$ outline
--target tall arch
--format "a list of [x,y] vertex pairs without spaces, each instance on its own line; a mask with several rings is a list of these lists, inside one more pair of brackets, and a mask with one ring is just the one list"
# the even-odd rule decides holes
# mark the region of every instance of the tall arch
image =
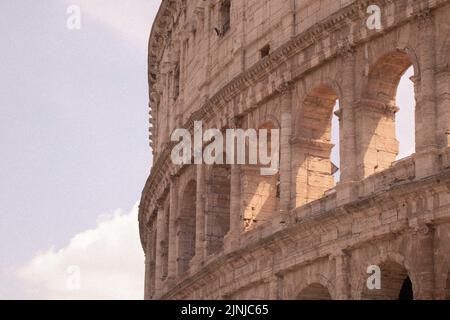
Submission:
[[189,264],[195,254],[196,224],[196,180],[191,180],[185,187],[181,197],[180,208],[180,212],[177,221],[178,252],[177,264],[178,266],[178,274],[183,275],[189,268]]
[[406,268],[398,263],[388,260],[379,265],[381,274],[380,289],[375,288],[370,290],[368,284],[364,282],[361,298],[364,300],[412,300],[414,296],[413,289],[413,285]]
[[396,50],[384,54],[376,60],[376,61],[371,67],[369,72],[368,79],[364,94],[366,98],[376,99],[386,103],[395,103],[397,88],[401,78],[408,68],[414,65],[408,51],[400,50]]
[[[363,87],[362,98],[357,104],[355,110],[355,118],[357,125],[357,136],[359,149],[357,164],[360,178],[364,178],[372,174],[389,168],[397,159],[399,152],[399,143],[396,131],[396,114],[399,110],[397,103],[397,91],[402,77],[408,69],[414,66],[414,61],[412,60],[410,50],[396,50],[384,54],[378,58],[370,68],[366,83]],[[402,139],[414,139],[417,135],[410,133],[411,136],[402,137]],[[415,112],[415,107],[411,106],[410,112]],[[410,125],[414,127],[415,119]],[[418,67],[413,67],[416,73]]]
[[[269,220],[279,211],[280,185],[280,178],[279,171],[272,175],[261,175],[261,167],[267,167],[267,165],[261,165],[259,162],[258,165],[251,165],[243,167],[244,203],[246,204],[244,208],[244,228],[247,232],[262,223]],[[280,126],[274,121],[269,119],[258,127],[258,154],[261,138],[266,138],[260,135],[261,130],[267,130],[267,154],[271,156],[272,150],[272,130],[278,130]]]
[[230,183],[231,167],[228,165],[215,165],[210,170],[208,179],[207,188],[208,196],[206,200],[206,246],[207,254],[210,255],[218,253],[223,247],[224,238],[230,228],[230,197],[231,187]]
[[323,285],[319,283],[312,283],[302,290],[300,292],[296,298],[298,300],[331,300],[332,298],[330,293],[327,288]]
[[332,142],[332,134],[338,132],[332,128],[333,118],[339,98],[335,89],[329,85],[319,85],[309,92],[303,100],[300,112],[297,117],[295,136],[293,140],[293,165],[296,182],[296,205],[300,206],[323,197],[327,192],[332,190],[336,183],[334,176],[339,169],[339,164],[332,161],[331,157],[332,151],[335,146]]

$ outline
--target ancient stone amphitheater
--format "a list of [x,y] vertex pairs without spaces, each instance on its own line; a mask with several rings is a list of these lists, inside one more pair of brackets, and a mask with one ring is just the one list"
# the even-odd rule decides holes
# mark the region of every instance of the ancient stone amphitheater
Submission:
[[[140,236],[146,259],[145,294],[146,299],[398,299],[450,299],[450,0],[163,0],[152,29],[149,43],[150,137],[154,163],[142,195],[139,214]],[[251,128],[280,128],[280,171],[274,176],[261,176],[256,165],[175,165],[171,160],[171,134],[175,128],[185,128],[193,132],[194,121],[203,121],[204,129]],[[396,92],[401,77],[411,65],[414,69],[415,108],[415,154],[397,161],[398,145],[396,134]],[[340,179],[336,185],[333,177],[336,167],[331,161],[331,120],[335,113],[339,120]],[[373,265],[380,267],[381,289],[368,289],[368,267]],[[370,8],[380,8],[381,28],[369,28]],[[339,110],[334,109],[338,100]]]

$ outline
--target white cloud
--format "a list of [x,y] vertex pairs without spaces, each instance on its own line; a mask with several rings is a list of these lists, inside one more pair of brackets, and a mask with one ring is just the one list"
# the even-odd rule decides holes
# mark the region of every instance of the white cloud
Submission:
[[[129,214],[125,214],[120,210],[109,216],[100,216],[95,229],[85,231],[74,236],[66,247],[59,250],[53,248],[39,253],[18,271],[17,276],[22,285],[25,289],[24,298],[29,299],[142,299],[144,288],[144,257],[139,238],[137,216],[138,208],[137,203]],[[80,283],[79,290],[76,284]],[[77,276],[79,270],[79,283]]]
[[[150,33],[150,29],[160,4],[161,0],[70,0],[66,0],[68,5],[76,5],[80,6],[82,19],[86,16],[110,29],[110,30],[119,35],[125,40],[138,47],[143,49],[147,48],[148,41]],[[86,27],[86,23],[82,23],[82,28]]]

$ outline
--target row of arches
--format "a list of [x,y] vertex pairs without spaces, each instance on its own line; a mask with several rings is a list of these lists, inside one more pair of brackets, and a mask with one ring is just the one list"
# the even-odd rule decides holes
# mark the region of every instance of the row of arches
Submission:
[[[230,196],[231,192],[230,177],[230,165],[211,166],[207,172],[206,183],[205,185],[207,197],[204,197],[205,205],[204,217],[205,215],[204,238],[206,255],[209,256],[219,253],[223,248],[225,235],[230,231]],[[178,219],[176,219],[177,259],[177,273],[181,276],[188,271],[190,264],[196,253],[196,238],[200,236],[198,232],[196,232],[197,224],[196,210],[197,206],[197,180],[191,179],[185,185],[180,195],[180,207]]]
[[[194,258],[201,249],[203,258],[220,254],[224,249],[225,240],[232,226],[232,215],[238,215],[243,227],[239,232],[248,232],[277,215],[280,210],[280,172],[272,176],[264,176],[260,174],[260,166],[240,165],[239,184],[239,212],[232,212],[232,200],[231,165],[210,165],[205,176],[206,187],[202,189],[204,205],[204,224],[199,224],[198,211],[199,191],[197,177],[193,173],[175,195],[178,199],[177,212],[168,213],[175,216],[175,232],[171,234],[175,239],[171,248],[166,247],[167,251],[175,250],[176,274],[179,278],[187,274],[191,267]],[[413,153],[415,144],[415,108],[417,88],[417,67],[407,52],[398,50],[383,55],[368,72],[367,83],[362,84],[364,94],[352,103],[355,118],[354,123],[360,130],[361,136],[357,137],[360,158],[350,165],[356,166],[361,179],[386,169],[400,159]],[[330,83],[317,85],[300,99],[293,98],[292,103],[299,105],[292,120],[294,127],[291,138],[291,165],[292,177],[291,186],[293,207],[299,207],[332,193],[341,178],[341,160],[347,151],[340,147],[347,143],[348,133],[343,123],[342,109],[342,93],[339,85]],[[394,270],[399,276],[398,281],[389,281],[394,287],[388,297],[393,297],[394,292],[403,291],[402,297],[411,296],[406,275]],[[281,129],[281,124],[275,115],[273,118],[268,117],[261,123],[253,123],[257,129]],[[322,288],[315,284],[302,294],[306,297],[327,297]],[[165,254],[163,264],[167,270],[169,254]],[[199,237],[203,238],[204,247],[198,247]],[[169,225],[167,224],[163,233],[169,234]]]
[[[405,267],[398,263],[391,261],[386,261],[380,265],[381,277],[379,287],[370,289],[366,282],[364,277],[356,292],[353,293],[353,298],[364,300],[412,300],[420,298],[418,294],[420,283],[418,280],[414,281]],[[300,289],[294,298],[298,300],[330,300],[334,299],[333,294],[333,287],[325,281],[319,281],[310,283]],[[446,277],[446,282],[443,286],[444,290],[443,294],[440,299],[450,300],[450,271]]]
[[[386,169],[393,163],[412,155],[415,151],[415,119],[416,89],[413,82],[415,71],[412,61],[406,52],[400,50],[383,55],[371,69],[359,105],[354,106],[357,111],[355,121],[364,127],[362,141],[358,152],[363,155],[367,161],[360,162],[363,177]],[[340,147],[348,137],[348,132],[343,130],[340,108],[340,88],[332,85],[320,85],[309,93],[303,103],[301,113],[298,117],[296,126],[299,130],[295,137],[303,142],[302,148],[304,155],[298,166],[309,172],[312,178],[319,177],[323,188],[319,189],[319,194],[334,187],[340,180],[340,159],[343,151]],[[386,110],[370,110],[373,102]],[[306,203],[316,198],[312,189],[313,195],[305,195]],[[365,117],[363,113],[372,111],[371,117]]]
[[[366,175],[387,169],[395,161],[412,153],[414,149],[414,88],[410,79],[414,71],[411,60],[405,52],[397,51],[384,55],[373,69],[368,78],[365,100],[376,100],[386,107],[393,106],[380,112],[371,110],[361,110],[361,112],[372,112],[369,122],[367,117],[360,116],[356,121],[361,121],[366,137],[361,137],[362,154],[370,161],[364,161],[362,165]],[[341,124],[339,88],[328,85],[320,85],[311,91],[301,103],[300,113],[296,118],[296,128],[302,129],[294,132],[293,156],[292,157],[296,188],[296,207],[321,198],[332,190],[340,180],[340,163],[341,153],[340,146],[346,140],[346,133]],[[205,214],[205,233],[206,255],[214,255],[223,249],[225,235],[230,231],[231,165],[213,165],[208,171],[206,179]],[[258,166],[241,166],[241,203],[243,207],[240,214],[243,221],[243,231],[248,231],[268,220],[280,210],[280,175],[262,176]],[[189,268],[189,264],[196,252],[196,219],[197,183],[194,179],[186,184],[180,195],[180,207],[176,226],[178,274],[184,274]],[[278,129],[281,125],[275,120],[266,120],[258,129]],[[361,105],[359,109],[370,109],[369,106]],[[399,153],[398,139],[403,147]],[[401,113],[396,108],[397,104],[401,104]]]

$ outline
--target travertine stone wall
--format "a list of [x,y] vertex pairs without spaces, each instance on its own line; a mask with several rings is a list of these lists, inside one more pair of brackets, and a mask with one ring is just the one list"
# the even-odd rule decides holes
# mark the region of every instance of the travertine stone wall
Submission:
[[[146,258],[145,299],[397,299],[402,291],[412,292],[415,299],[450,299],[450,43],[450,0],[208,0],[163,0],[151,33],[149,45],[150,135],[154,164],[142,194],[139,215],[140,236]],[[174,165],[169,158],[173,145],[169,138],[175,128],[184,128],[193,133],[195,121],[202,121],[204,130],[280,128],[280,168],[275,176],[262,176],[257,165]],[[399,146],[395,132],[395,116],[400,107],[395,99],[398,84],[405,71],[414,68],[415,107],[416,153],[396,162]],[[331,163],[331,121],[334,111],[339,120],[339,143],[340,163]],[[382,30],[367,29],[367,7],[374,4],[381,8]],[[366,285],[370,265],[381,267],[382,290],[369,290]],[[332,177],[337,168],[341,175],[338,183]]]
[[210,168],[207,186],[206,209],[205,215],[206,217],[206,248],[208,256],[218,253],[223,249],[224,238],[230,229],[230,197],[231,191],[230,178],[231,170],[230,166],[223,165]]

